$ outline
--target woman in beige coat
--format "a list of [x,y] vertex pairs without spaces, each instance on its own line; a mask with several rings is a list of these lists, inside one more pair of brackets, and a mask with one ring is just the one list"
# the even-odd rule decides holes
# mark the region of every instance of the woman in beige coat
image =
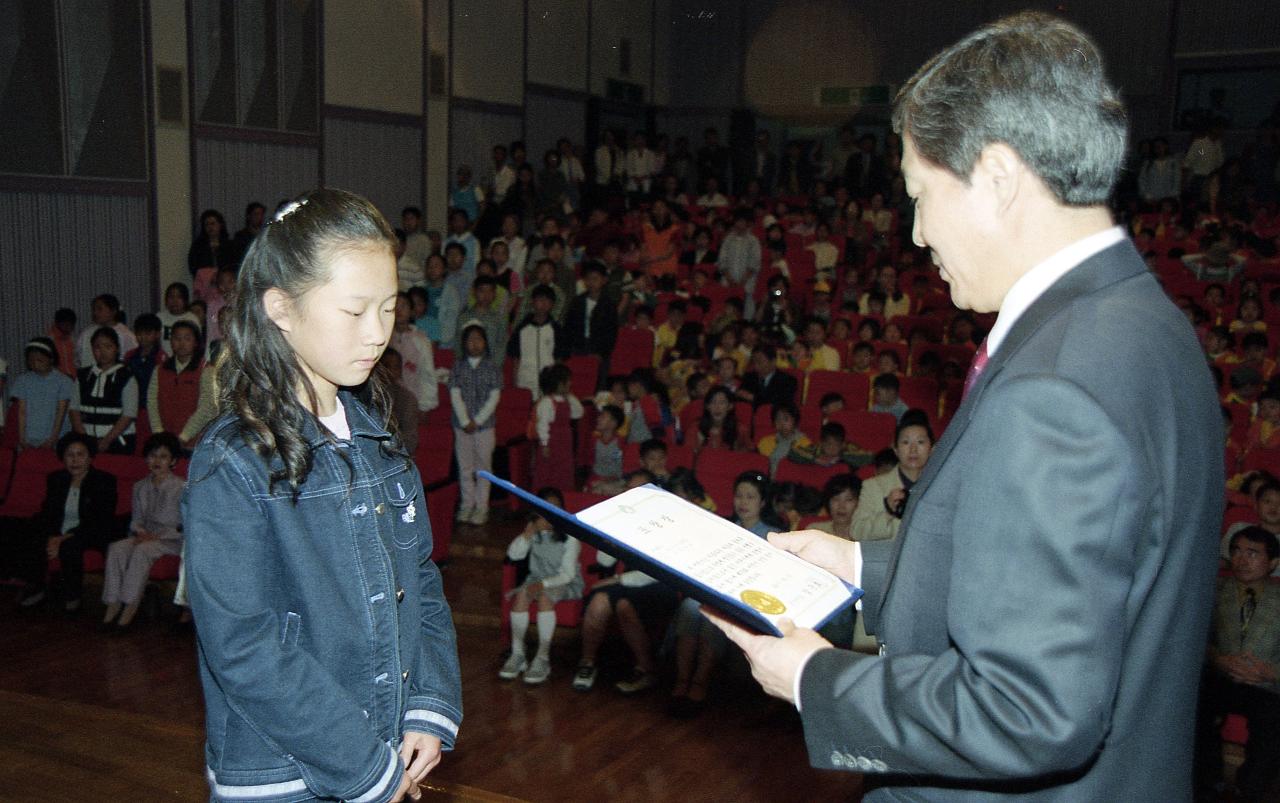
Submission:
[[864,482],[851,526],[853,540],[864,541],[891,539],[897,535],[909,491],[922,474],[934,443],[934,437],[926,415],[921,410],[911,410],[903,414],[895,433],[894,450],[899,462],[897,467]]

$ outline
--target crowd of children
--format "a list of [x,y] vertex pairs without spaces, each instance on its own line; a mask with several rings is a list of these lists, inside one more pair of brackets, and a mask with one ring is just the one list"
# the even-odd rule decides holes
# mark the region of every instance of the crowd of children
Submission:
[[[481,526],[490,519],[489,485],[474,472],[494,469],[496,452],[528,460],[527,475],[543,497],[561,505],[567,492],[605,496],[651,482],[731,518],[756,534],[810,525],[856,540],[894,537],[911,487],[960,400],[964,373],[994,318],[956,310],[929,256],[911,243],[913,210],[901,187],[899,143],[891,137],[874,156],[882,170],[874,184],[854,188],[835,174],[783,191],[749,182],[728,196],[711,150],[697,158],[648,160],[616,150],[595,156],[612,171],[600,182],[557,160],[564,182],[527,170],[519,142],[478,186],[460,174],[445,234],[423,230],[421,210],[406,206],[400,218],[394,328],[380,368],[390,380],[394,416],[411,455],[432,410],[448,404],[460,497],[457,520]],[[188,455],[219,408],[214,369],[235,300],[237,263],[255,233],[229,238],[219,214],[209,211],[192,252],[193,283],[167,286],[160,310],[127,320],[110,293],[93,299],[83,329],[74,310],[57,309],[49,329],[25,344],[26,370],[10,376],[7,445],[16,450],[55,448],[65,464],[41,514],[42,554],[62,557],[66,604],[78,600],[77,547],[106,551],[106,621],[127,627],[136,613],[147,562],[180,549],[181,524],[172,519],[173,462]],[[1222,393],[1228,509],[1224,540],[1251,523],[1280,535],[1280,384],[1274,335],[1280,325],[1280,214],[1274,203],[1208,208],[1171,199],[1133,203],[1120,199],[1117,212],[1156,275],[1196,329]],[[571,685],[584,692],[596,684],[598,654],[613,622],[622,633],[635,667],[614,685],[630,694],[658,685],[660,654],[672,656],[674,711],[694,713],[705,703],[725,642],[690,603],[639,571],[618,572],[603,553],[584,576],[579,545],[534,516],[508,548],[507,559],[527,565],[527,577],[510,591],[511,654],[499,674],[535,685],[548,680],[556,604],[582,601],[582,647]],[[141,453],[152,473],[135,485],[130,537],[95,520],[85,499],[101,500],[92,455]],[[516,390],[530,398],[522,435],[500,443],[498,419],[505,393]],[[29,580],[28,601],[45,593],[44,575],[24,551],[11,573]],[[724,477],[708,468],[727,452],[747,471]],[[539,645],[530,660],[524,642],[532,620]],[[540,196],[539,181],[554,185],[554,201]]]

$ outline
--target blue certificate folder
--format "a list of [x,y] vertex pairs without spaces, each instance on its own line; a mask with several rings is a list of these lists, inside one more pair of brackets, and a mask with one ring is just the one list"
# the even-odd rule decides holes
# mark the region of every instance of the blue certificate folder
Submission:
[[[515,495],[532,507],[558,530],[625,562],[628,568],[638,570],[716,610],[755,632],[776,635],[782,634],[769,617],[743,599],[722,593],[696,578],[689,575],[583,521],[576,516],[487,471],[477,471],[478,476]],[[862,596],[863,591],[841,580],[837,580],[844,592],[823,614],[815,629],[829,621]],[[658,493],[668,493],[654,486],[644,486]],[[755,535],[743,530],[750,538],[759,540]],[[803,562],[799,557],[787,556],[793,560]],[[680,499],[681,504],[692,504]]]

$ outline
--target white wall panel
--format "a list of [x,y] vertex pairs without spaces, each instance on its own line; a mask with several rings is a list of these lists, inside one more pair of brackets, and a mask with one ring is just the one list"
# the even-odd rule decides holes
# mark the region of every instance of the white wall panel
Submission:
[[195,143],[196,155],[196,192],[198,209],[216,209],[224,214],[230,229],[234,231],[242,225],[244,207],[252,200],[265,204],[269,214],[281,200],[288,199],[319,186],[319,153],[315,147],[234,140],[197,139]]
[[453,66],[453,96],[514,105],[523,104],[523,59],[524,55],[523,0],[454,0],[452,20]]
[[587,20],[588,0],[528,0],[527,81],[579,91],[587,91]]
[[324,173],[326,185],[355,192],[369,198],[394,225],[398,224],[401,209],[408,205],[420,206],[423,198],[422,131],[420,127],[336,118],[328,118],[325,122]]

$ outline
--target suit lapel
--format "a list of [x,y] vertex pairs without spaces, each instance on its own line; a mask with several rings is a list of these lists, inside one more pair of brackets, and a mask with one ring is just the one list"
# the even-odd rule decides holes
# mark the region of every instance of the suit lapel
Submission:
[[1039,297],[1017,320],[966,397],[932,451],[924,471],[908,497],[908,504],[891,553],[878,606],[883,610],[918,498],[925,494],[934,477],[939,473],[957,442],[967,428],[984,391],[1011,358],[1043,324],[1076,299],[1115,283],[1145,272],[1145,265],[1131,242],[1127,239],[1091,257],[1068,272]]

